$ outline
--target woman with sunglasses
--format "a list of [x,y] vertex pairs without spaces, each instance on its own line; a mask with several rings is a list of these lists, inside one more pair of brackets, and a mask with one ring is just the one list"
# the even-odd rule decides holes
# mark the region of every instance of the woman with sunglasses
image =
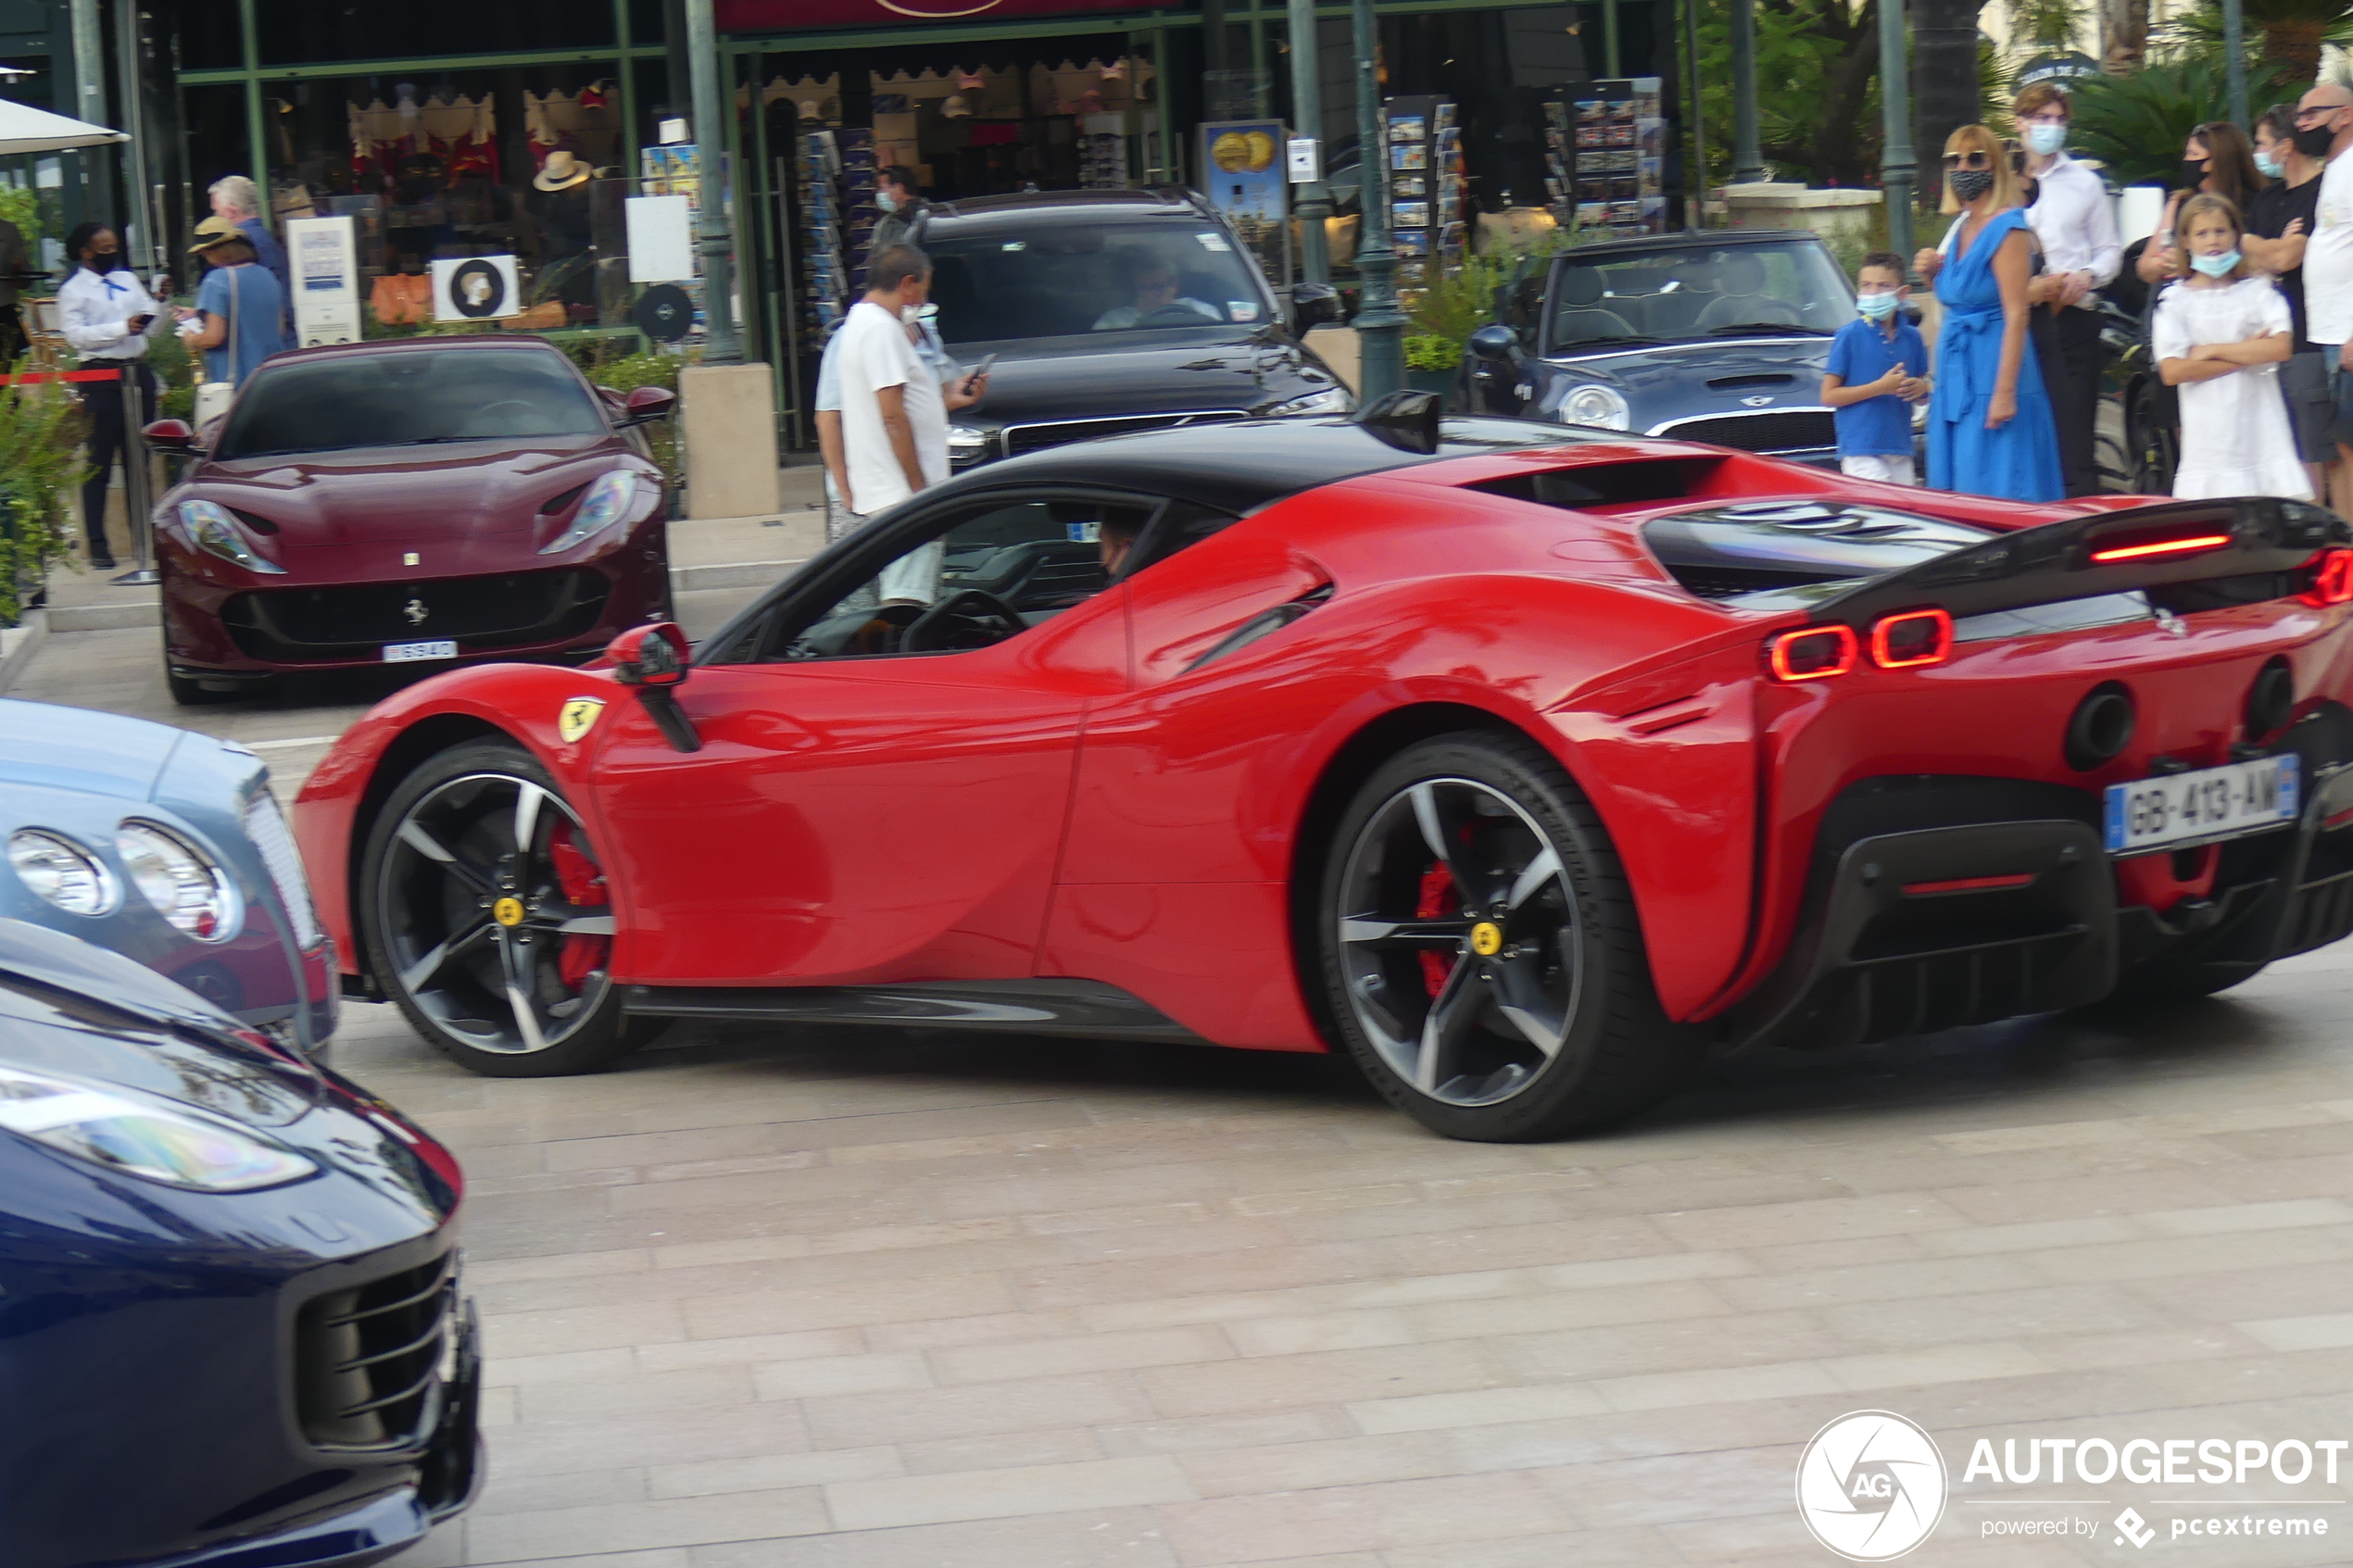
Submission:
[[1944,147],[1943,211],[1957,216],[1933,270],[1936,295],[1944,310],[1927,428],[1930,486],[2028,501],[2056,501],[2065,495],[2052,410],[2039,368],[2028,348],[2032,245],[2011,162],[1998,139],[1982,124],[1955,130]]
[[2257,196],[2270,182],[2259,169],[2248,137],[2230,121],[2215,121],[2196,126],[2185,141],[2181,167],[2183,185],[2171,194],[2156,232],[2136,265],[2137,275],[2152,285],[2183,276],[2187,269],[2186,256],[2176,235],[2176,217],[2186,199],[2202,193],[2221,195],[2243,214],[2253,210]]

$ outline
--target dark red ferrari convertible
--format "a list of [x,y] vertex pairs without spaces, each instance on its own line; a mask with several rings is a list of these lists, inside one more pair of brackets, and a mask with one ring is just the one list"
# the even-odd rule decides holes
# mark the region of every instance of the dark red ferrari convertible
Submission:
[[147,427],[150,443],[196,458],[154,511],[170,693],[183,705],[237,693],[279,674],[405,664],[594,657],[620,630],[670,614],[662,477],[633,427],[667,415],[673,396],[659,387],[600,395],[556,347],[522,335],[426,338],[311,348],[271,358],[244,384],[229,412],[197,435],[174,420]]
[[361,993],[390,997],[434,1044],[480,1073],[536,1075],[594,1069],[679,1018],[913,1024],[1351,1053],[1390,1099],[1442,1134],[1529,1139],[1604,1124],[1656,1101],[1705,1056],[1764,1045],[1819,1048],[2073,1006],[2120,992],[2183,997],[2220,989],[2353,930],[2353,538],[2334,513],[2276,499],[2160,504],[2128,496],[2039,508],[1873,484],[1724,448],[1438,415],[1406,394],[1350,420],[1277,420],[1119,436],[1003,461],[936,487],[815,559],[687,657],[673,626],[626,632],[598,669],[497,666],[435,677],[377,708],[312,776],[296,813],[314,886]]

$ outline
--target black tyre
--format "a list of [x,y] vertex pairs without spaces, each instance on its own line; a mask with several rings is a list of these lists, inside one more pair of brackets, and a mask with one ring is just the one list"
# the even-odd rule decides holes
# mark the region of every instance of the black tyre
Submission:
[[173,673],[167,666],[165,677],[168,692],[174,705],[184,707],[209,706],[233,700],[241,694],[219,692],[207,689],[195,679]]
[[1324,988],[1343,1042],[1381,1095],[1436,1132],[1469,1141],[1534,1141],[1602,1127],[1644,1110],[1669,1093],[1697,1056],[1698,1032],[1668,1022],[1655,998],[1635,909],[1621,867],[1596,814],[1564,770],[1529,741],[1473,732],[1423,741],[1390,760],[1368,779],[1339,822],[1323,877],[1317,928]]
[[363,854],[359,900],[366,960],[376,982],[422,1036],[459,1063],[484,1076],[562,1076],[598,1070],[649,1037],[651,1030],[631,1026],[607,967],[614,924],[610,898],[584,824],[540,764],[513,744],[485,740],[433,756],[396,787],[375,822]]

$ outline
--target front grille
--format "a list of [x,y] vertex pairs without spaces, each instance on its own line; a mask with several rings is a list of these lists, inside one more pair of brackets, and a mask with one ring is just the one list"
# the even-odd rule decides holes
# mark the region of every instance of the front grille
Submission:
[[458,1298],[458,1253],[452,1252],[360,1286],[317,1297],[300,1311],[296,1336],[296,1386],[301,1424],[307,1439],[322,1449],[411,1447],[428,1437],[440,1412],[441,1371]]
[[254,796],[244,811],[244,826],[258,850],[302,949],[308,952],[323,935],[318,926],[302,862],[276,799],[265,788]]
[[1216,410],[1143,415],[1008,426],[1001,433],[1006,457],[1051,446],[1131,432],[1237,420],[1247,417],[1239,410]]
[[275,662],[365,658],[384,643],[453,638],[473,650],[568,639],[591,630],[601,615],[610,584],[602,575],[582,568],[421,583],[266,590],[237,595],[224,604],[220,619],[242,652],[252,658]]
[[1724,445],[1755,452],[1767,453],[1834,447],[1838,443],[1832,412],[1826,409],[1791,409],[1745,414],[1715,416],[1671,422],[1651,431],[1652,435]]

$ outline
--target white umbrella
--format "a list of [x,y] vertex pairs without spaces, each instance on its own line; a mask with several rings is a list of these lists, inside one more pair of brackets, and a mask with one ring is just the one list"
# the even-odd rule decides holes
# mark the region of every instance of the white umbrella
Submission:
[[124,132],[51,113],[14,101],[0,99],[0,155],[39,153],[119,143],[131,139]]

